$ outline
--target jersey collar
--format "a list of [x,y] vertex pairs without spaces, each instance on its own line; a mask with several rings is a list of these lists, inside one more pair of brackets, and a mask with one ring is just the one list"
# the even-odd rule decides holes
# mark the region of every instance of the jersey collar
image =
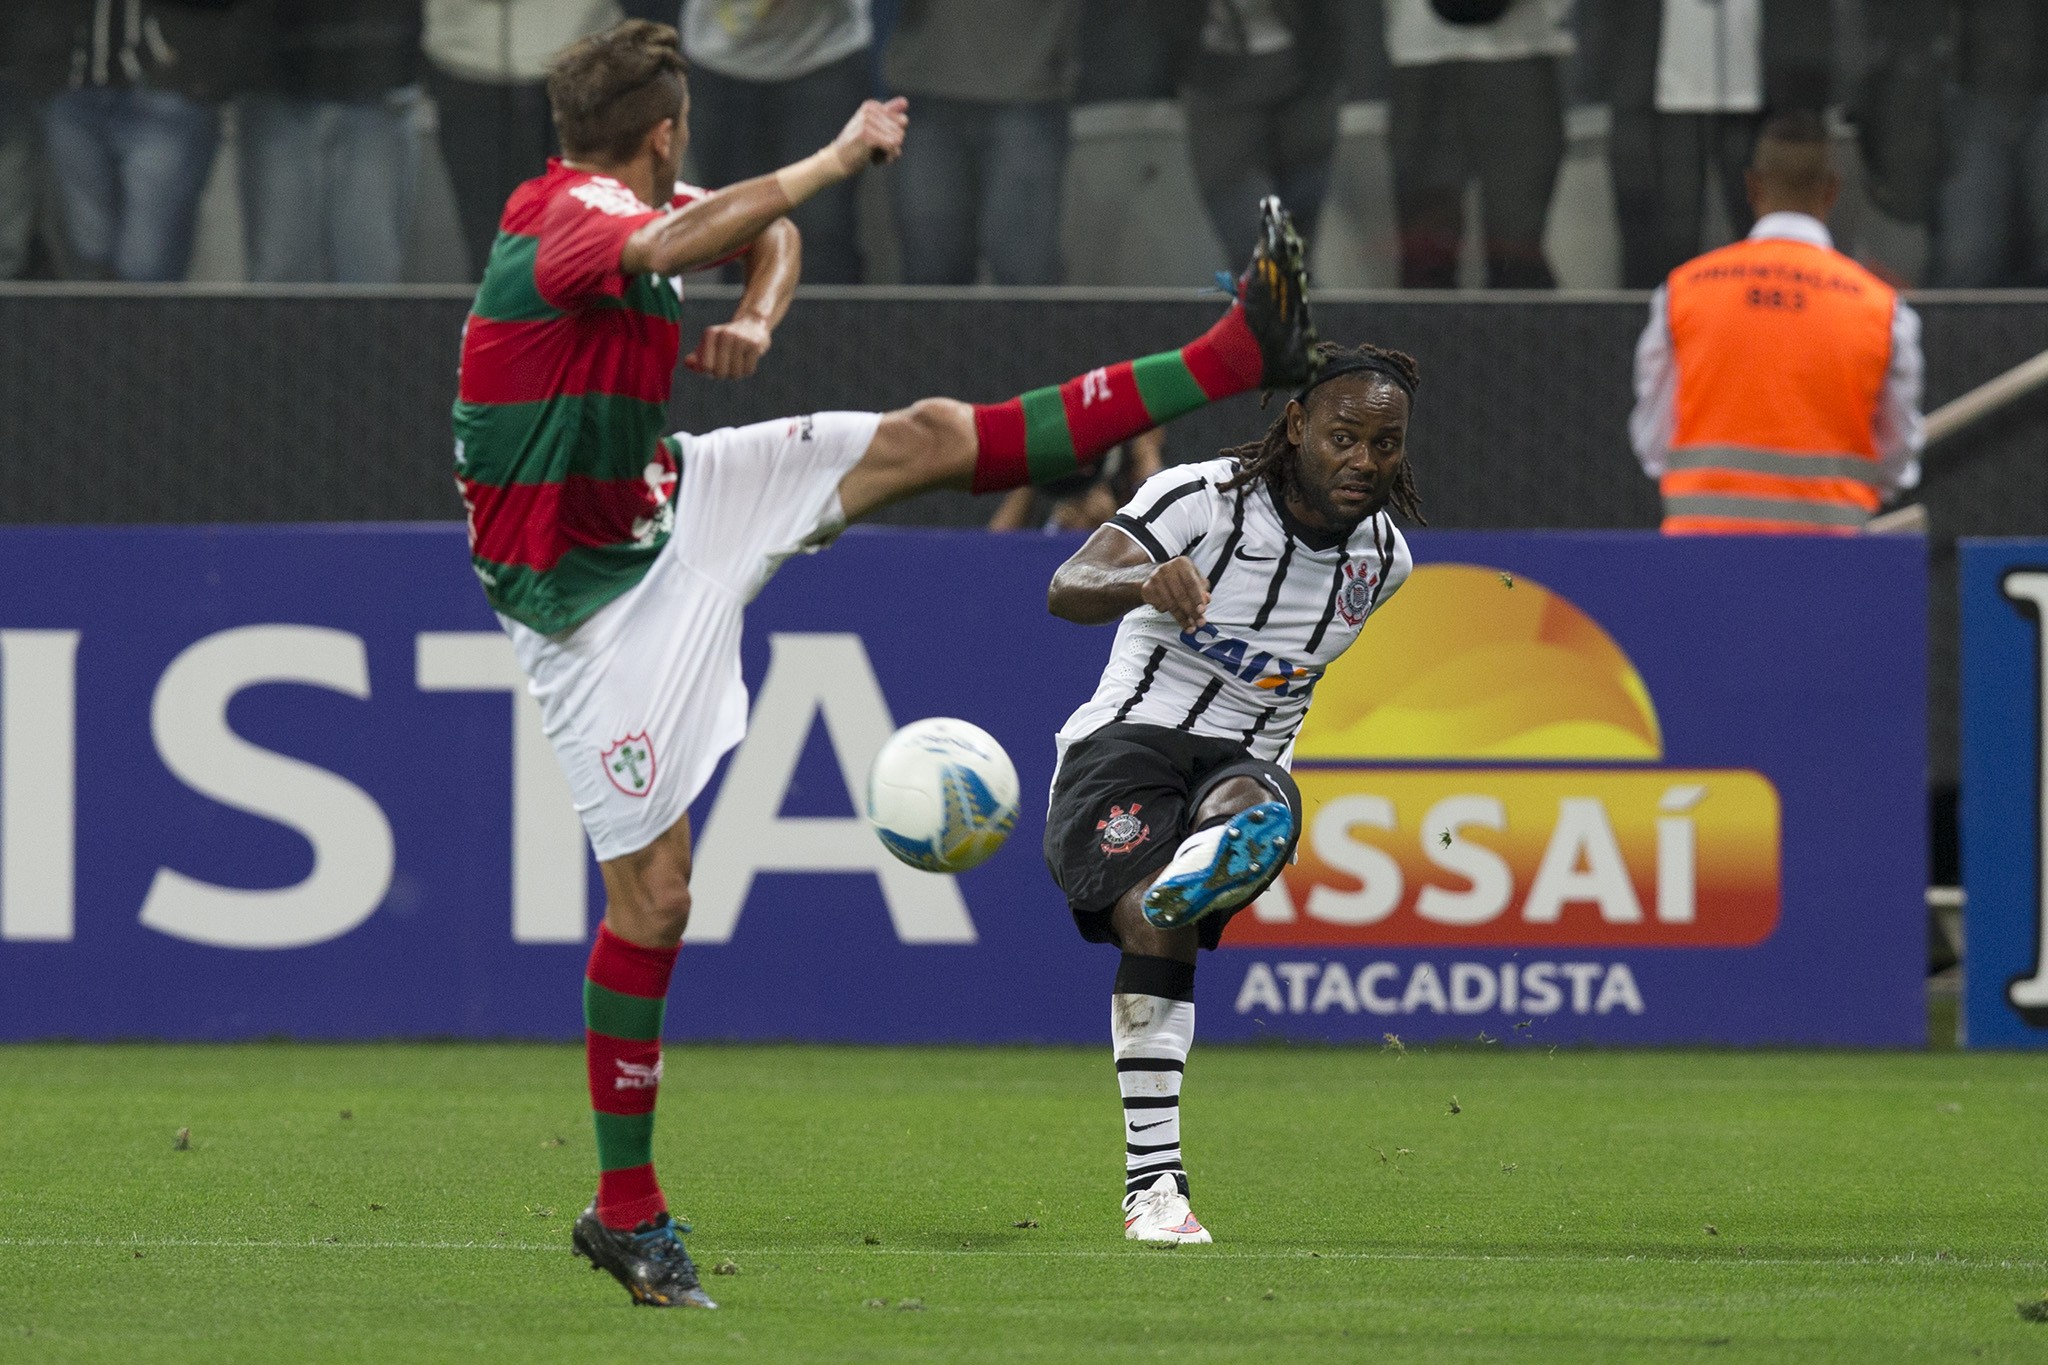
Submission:
[[1750,240],[1772,239],[1789,240],[1827,249],[1833,249],[1832,236],[1824,223],[1808,214],[1792,211],[1778,211],[1763,215],[1747,235]]

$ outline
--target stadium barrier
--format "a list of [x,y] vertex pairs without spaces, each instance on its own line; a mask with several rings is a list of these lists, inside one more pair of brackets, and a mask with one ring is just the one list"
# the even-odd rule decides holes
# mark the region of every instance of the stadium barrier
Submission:
[[[0,523],[167,523],[442,520],[461,515],[451,486],[448,414],[466,290],[116,288],[0,285]],[[1445,295],[1322,292],[1316,305],[1323,334],[1343,340],[1369,339],[1411,350],[1425,371],[1412,447],[1430,521],[1446,528],[1651,528],[1658,500],[1626,448],[1632,348],[1645,314],[1643,295]],[[724,385],[681,373],[671,417],[691,430],[829,408],[887,408],[936,392],[992,400],[1105,362],[1177,344],[1207,325],[1217,303],[1190,290],[1078,291],[806,288],[753,381]],[[1955,536],[2048,534],[2048,462],[2040,459],[2039,395],[1967,432],[1935,465],[1919,498],[1932,513],[1929,745],[1933,783],[1952,789],[1958,777]],[[2038,293],[1919,295],[1928,364],[1927,406],[1937,406],[2048,347],[2048,297]],[[1246,396],[1182,419],[1170,429],[1168,459],[1196,459],[1259,434],[1269,416]],[[963,494],[936,494],[892,510],[892,520],[929,525],[983,524],[993,506]],[[732,290],[689,283],[685,326],[701,326],[729,310]]]
[[[1667,542],[1651,534],[1420,532],[1416,575],[1318,687],[1296,760],[1309,811],[1300,858],[1205,961],[1197,985],[1206,1038],[1488,1038],[1506,1046],[1666,1042],[1909,1045],[1923,1041],[1925,553],[1918,539]],[[0,1038],[577,1037],[577,982],[602,891],[505,639],[472,580],[459,525],[0,530]],[[1093,688],[1110,636],[1053,619],[1042,609],[1045,582],[1075,538],[857,528],[826,554],[789,563],[751,609],[745,647],[753,730],[696,806],[695,910],[668,1024],[672,1038],[1100,1042],[1114,953],[1080,943],[1039,854],[1054,729]],[[869,758],[897,722],[959,714],[992,730],[1017,760],[1027,804],[1013,841],[982,869],[950,879],[894,863],[855,813]]]
[[2048,1047],[2048,540],[1972,540],[1960,545],[1962,596],[1964,791],[1962,822],[1965,906],[1964,1041],[1971,1047]]

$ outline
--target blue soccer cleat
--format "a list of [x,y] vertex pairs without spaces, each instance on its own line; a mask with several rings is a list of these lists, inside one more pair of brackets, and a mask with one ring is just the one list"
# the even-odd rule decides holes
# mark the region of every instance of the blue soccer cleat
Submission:
[[1143,902],[1144,917],[1156,928],[1169,929],[1191,924],[1211,912],[1239,908],[1271,880],[1295,835],[1295,821],[1287,803],[1271,800],[1239,812],[1223,824],[1196,832],[1183,842],[1175,856],[1147,892]]

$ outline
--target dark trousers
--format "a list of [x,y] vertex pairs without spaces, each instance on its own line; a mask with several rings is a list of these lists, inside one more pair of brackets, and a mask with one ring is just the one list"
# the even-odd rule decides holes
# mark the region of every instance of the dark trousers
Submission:
[[[1610,59],[1613,76],[1609,162],[1623,255],[1623,285],[1643,290],[1660,284],[1672,270],[1701,251],[1707,201],[1705,181],[1708,166],[1716,167],[1723,207],[1736,235],[1745,234],[1752,221],[1743,177],[1760,122],[1758,114],[1661,114],[1653,108],[1661,37],[1661,5],[1624,3],[1611,6]],[[1766,5],[1767,42],[1799,5]]]
[[1609,144],[1609,160],[1623,252],[1623,286],[1632,289],[1654,288],[1676,267],[1702,251],[1702,229],[1707,217],[1706,170],[1716,167],[1723,209],[1736,236],[1742,236],[1752,223],[1744,176],[1760,122],[1759,115],[1667,114],[1615,104]]
[[905,284],[975,284],[983,260],[998,285],[1056,285],[1062,282],[1060,235],[1062,188],[1069,144],[1068,107],[1064,102],[990,103],[914,95],[914,115],[893,180],[895,210],[902,247]]
[[1948,91],[1944,133],[1947,157],[1932,227],[1929,284],[1941,288],[2038,287],[2048,283],[2048,95],[2019,108],[2004,106],[1976,92],[1953,88]]
[[27,96],[5,79],[0,77],[0,281],[21,278],[27,271],[35,229],[40,189],[40,161],[37,155],[37,114]]
[[1267,105],[1218,99],[1190,90],[1183,97],[1191,165],[1210,220],[1225,249],[1226,264],[1234,270],[1246,263],[1258,236],[1258,202],[1267,195],[1278,195],[1310,244],[1330,182],[1337,137],[1338,98],[1335,92],[1312,90]]
[[[836,136],[869,91],[869,55],[863,51],[788,82],[739,81],[697,66],[690,71],[692,160],[705,185],[713,189],[777,170],[822,148]],[[861,284],[862,261],[857,242],[854,181],[845,181],[820,193],[789,215],[803,235],[803,278],[814,283]]]
[[542,174],[557,146],[544,83],[511,84],[469,81],[429,68],[429,88],[437,106],[440,147],[448,172],[473,279],[481,277],[507,200],[517,185]]
[[1393,69],[1391,86],[1390,140],[1403,287],[1455,288],[1458,255],[1464,232],[1464,194],[1469,181],[1479,181],[1487,286],[1495,288],[1552,288],[1556,284],[1541,243],[1565,145],[1556,59],[1540,57],[1509,61],[1459,61]]

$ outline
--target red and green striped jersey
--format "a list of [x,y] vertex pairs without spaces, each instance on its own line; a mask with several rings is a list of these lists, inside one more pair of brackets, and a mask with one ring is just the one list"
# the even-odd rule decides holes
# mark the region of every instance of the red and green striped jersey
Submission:
[[[544,175],[520,186],[511,196],[465,329],[454,423],[458,482],[468,513],[473,564],[494,609],[544,634],[569,630],[639,581],[671,533],[677,450],[661,438],[680,344],[680,291],[658,275],[625,276],[618,266],[627,237],[658,214],[619,181],[552,162]],[[679,189],[678,203],[703,193]]]

